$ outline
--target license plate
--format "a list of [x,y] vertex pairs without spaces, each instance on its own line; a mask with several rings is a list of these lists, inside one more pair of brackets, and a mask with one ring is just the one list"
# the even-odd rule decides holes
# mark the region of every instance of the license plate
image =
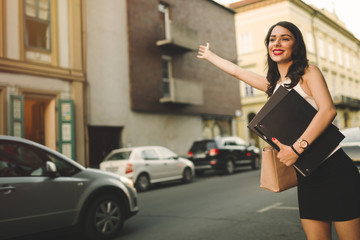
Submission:
[[195,156],[193,157],[198,158],[205,158],[206,156],[206,154],[195,154]]
[[113,172],[117,172],[118,168],[119,167],[109,167],[105,169],[107,170],[105,171]]

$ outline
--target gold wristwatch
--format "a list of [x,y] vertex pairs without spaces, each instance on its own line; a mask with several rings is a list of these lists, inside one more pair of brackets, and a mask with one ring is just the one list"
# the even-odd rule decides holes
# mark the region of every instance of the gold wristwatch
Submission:
[[298,139],[299,145],[299,147],[305,150],[309,147],[309,143],[304,139],[300,139],[302,138]]

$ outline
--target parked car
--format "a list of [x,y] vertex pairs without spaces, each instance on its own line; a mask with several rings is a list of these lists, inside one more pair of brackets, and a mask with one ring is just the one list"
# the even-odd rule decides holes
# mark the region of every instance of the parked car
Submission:
[[138,212],[137,193],[131,180],[114,174],[106,173],[97,169],[86,168],[61,154],[40,144],[21,138],[0,135],[0,234],[2,239],[12,238],[41,232],[67,228],[78,229],[86,238],[99,240],[110,239],[118,235],[123,225],[124,221]]
[[356,128],[351,128],[343,129],[341,132],[345,135],[345,139],[340,143],[345,152],[347,153],[357,166],[360,170],[360,127],[354,127]]
[[228,174],[232,174],[235,170],[236,167],[250,165],[254,169],[258,169],[260,165],[260,149],[254,146],[248,144],[242,139],[233,135],[232,137],[218,137],[214,139],[206,139],[193,142],[192,146],[188,152],[189,159],[194,162],[196,175],[203,175],[204,171],[211,169],[214,170],[220,170]]
[[140,191],[145,191],[150,188],[151,184],[176,180],[181,180],[185,183],[188,183],[192,181],[194,174],[194,166],[192,162],[187,159],[179,157],[179,156],[167,148],[159,146],[146,146],[142,147],[122,148],[111,151],[100,164],[100,169],[118,174],[122,176],[125,176],[131,179],[135,182],[135,187]]

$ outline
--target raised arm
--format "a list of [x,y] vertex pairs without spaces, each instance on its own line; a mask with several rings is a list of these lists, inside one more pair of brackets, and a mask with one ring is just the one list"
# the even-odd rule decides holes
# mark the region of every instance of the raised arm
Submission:
[[210,44],[207,42],[206,46],[200,45],[197,57],[201,59],[207,60],[214,65],[223,71],[231,75],[248,84],[257,89],[265,92],[267,89],[267,85],[268,83],[265,77],[255,73],[248,70],[243,69],[237,65],[227,60],[220,57],[214,53],[210,49]]

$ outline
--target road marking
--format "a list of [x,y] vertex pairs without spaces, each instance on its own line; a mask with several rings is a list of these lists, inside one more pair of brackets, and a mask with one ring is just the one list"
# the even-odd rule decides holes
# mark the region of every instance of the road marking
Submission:
[[280,209],[291,210],[297,210],[300,208],[296,207],[288,207],[284,206],[282,207],[276,207],[276,209]]
[[256,212],[261,213],[268,211],[272,209],[278,209],[293,210],[298,210],[298,207],[294,207],[280,206],[283,205],[282,201],[277,203],[273,204],[261,209]]
[[280,203],[276,203],[272,205],[266,207],[257,211],[257,212],[261,213],[269,210],[279,206],[283,204],[284,203],[278,202]]

